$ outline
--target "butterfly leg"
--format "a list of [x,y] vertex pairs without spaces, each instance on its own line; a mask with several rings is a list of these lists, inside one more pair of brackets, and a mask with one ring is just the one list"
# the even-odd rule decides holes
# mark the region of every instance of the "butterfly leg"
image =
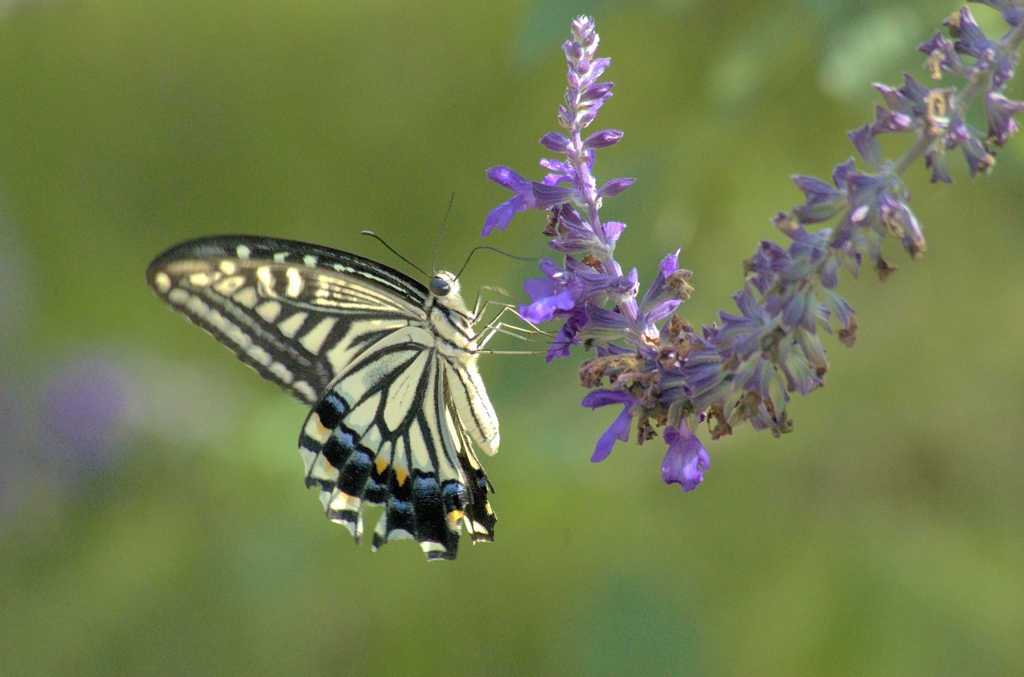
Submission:
[[[473,339],[479,341],[478,347],[482,348],[498,333],[508,335],[524,341],[529,341],[528,335],[538,335],[551,336],[548,332],[542,330],[532,323],[524,319],[512,305],[502,304],[502,308],[496,315]],[[520,327],[503,322],[501,318],[507,312],[513,314],[521,321],[529,325],[529,329]]]

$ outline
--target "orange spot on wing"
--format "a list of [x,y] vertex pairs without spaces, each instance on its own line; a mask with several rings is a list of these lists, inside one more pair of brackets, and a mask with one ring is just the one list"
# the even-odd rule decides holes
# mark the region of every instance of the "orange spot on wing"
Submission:
[[464,515],[464,512],[459,510],[454,510],[448,513],[447,512],[447,517],[451,531],[458,531],[459,526],[458,524]]
[[383,475],[385,470],[388,466],[387,460],[383,458],[377,458],[375,461],[376,470],[378,475]]
[[399,485],[399,486],[403,486],[405,482],[408,477],[408,473],[406,470],[395,467],[395,473],[396,479]]

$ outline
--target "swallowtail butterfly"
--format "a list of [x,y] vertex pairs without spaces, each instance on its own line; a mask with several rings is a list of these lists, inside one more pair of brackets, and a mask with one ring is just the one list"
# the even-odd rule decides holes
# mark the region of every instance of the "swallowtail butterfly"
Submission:
[[455,559],[461,524],[475,541],[492,541],[496,519],[486,494],[494,491],[475,454],[471,439],[489,455],[498,452],[498,422],[475,364],[478,348],[473,329],[475,318],[460,298],[458,280],[448,272],[437,273],[427,288],[399,271],[356,255],[306,243],[253,236],[222,236],[193,240],[170,248],[154,260],[147,270],[147,281],[159,298],[220,341],[263,377],[276,383],[312,407],[297,442],[305,464],[307,487],[317,486],[328,518],[347,527],[358,544],[363,531],[362,503],[385,506],[371,539],[374,550],[392,540],[416,538],[429,559]]

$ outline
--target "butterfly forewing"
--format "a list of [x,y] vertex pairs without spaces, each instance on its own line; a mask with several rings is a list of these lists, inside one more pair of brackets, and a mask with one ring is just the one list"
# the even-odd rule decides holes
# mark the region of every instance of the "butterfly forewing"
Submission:
[[452,559],[456,555],[460,523],[465,525],[474,540],[492,540],[495,519],[486,495],[490,485],[470,444],[470,436],[490,454],[498,449],[497,421],[476,369],[470,317],[456,291],[446,297],[435,297],[422,285],[397,271],[358,256],[305,243],[245,236],[224,236],[183,243],[165,252],[152,263],[147,274],[151,288],[167,303],[214,336],[259,373],[314,406],[300,434],[299,446],[305,462],[307,486],[318,486],[328,517],[347,526],[357,541],[362,537],[362,502],[385,506],[373,538],[374,549],[393,539],[416,538],[430,559]]

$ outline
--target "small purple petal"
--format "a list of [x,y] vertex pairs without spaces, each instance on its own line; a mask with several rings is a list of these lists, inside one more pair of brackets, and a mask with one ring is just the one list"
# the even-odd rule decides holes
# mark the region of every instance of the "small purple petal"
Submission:
[[546,362],[550,362],[557,357],[569,357],[571,346],[580,343],[577,336],[582,327],[588,322],[583,308],[577,307],[571,311],[560,329],[558,334],[549,348],[546,358]]
[[598,195],[602,197],[610,197],[618,195],[635,182],[635,178],[621,178],[610,181],[602,186],[598,191]]
[[515,214],[520,211],[524,211],[526,207],[521,197],[517,195],[504,202],[492,209],[486,218],[484,226],[482,230],[481,235],[485,237],[496,228],[500,231],[505,229]]
[[632,418],[628,407],[625,407],[611,425],[601,436],[596,444],[594,453],[591,458],[591,462],[596,463],[601,462],[609,456],[614,446],[616,440],[628,441]]
[[524,290],[530,297],[532,301],[537,301],[543,298],[555,295],[555,281],[547,277],[540,278],[530,278],[524,282]]
[[605,406],[616,404],[622,404],[628,406],[634,406],[637,402],[636,398],[631,394],[623,390],[592,390],[584,397],[581,403],[582,406],[594,409]]
[[532,199],[533,193],[532,182],[526,179],[510,168],[505,166],[496,166],[488,169],[485,173],[489,179],[514,192],[525,199]]
[[567,289],[554,296],[542,298],[527,306],[519,306],[519,314],[523,319],[534,324],[550,321],[558,310],[571,310],[576,305],[571,290]]
[[681,303],[680,299],[669,299],[660,303],[646,315],[646,321],[650,323],[657,323],[670,316],[674,313]]
[[665,428],[664,439],[669,446],[662,464],[662,470],[663,480],[667,483],[676,483],[680,484],[684,492],[692,491],[697,485],[703,481],[703,471],[708,469],[710,464],[710,457],[696,436],[685,427],[681,430],[671,426]]
[[670,275],[678,270],[678,257],[681,250],[677,249],[674,253],[666,255],[659,264],[659,268],[662,275],[667,278]]

